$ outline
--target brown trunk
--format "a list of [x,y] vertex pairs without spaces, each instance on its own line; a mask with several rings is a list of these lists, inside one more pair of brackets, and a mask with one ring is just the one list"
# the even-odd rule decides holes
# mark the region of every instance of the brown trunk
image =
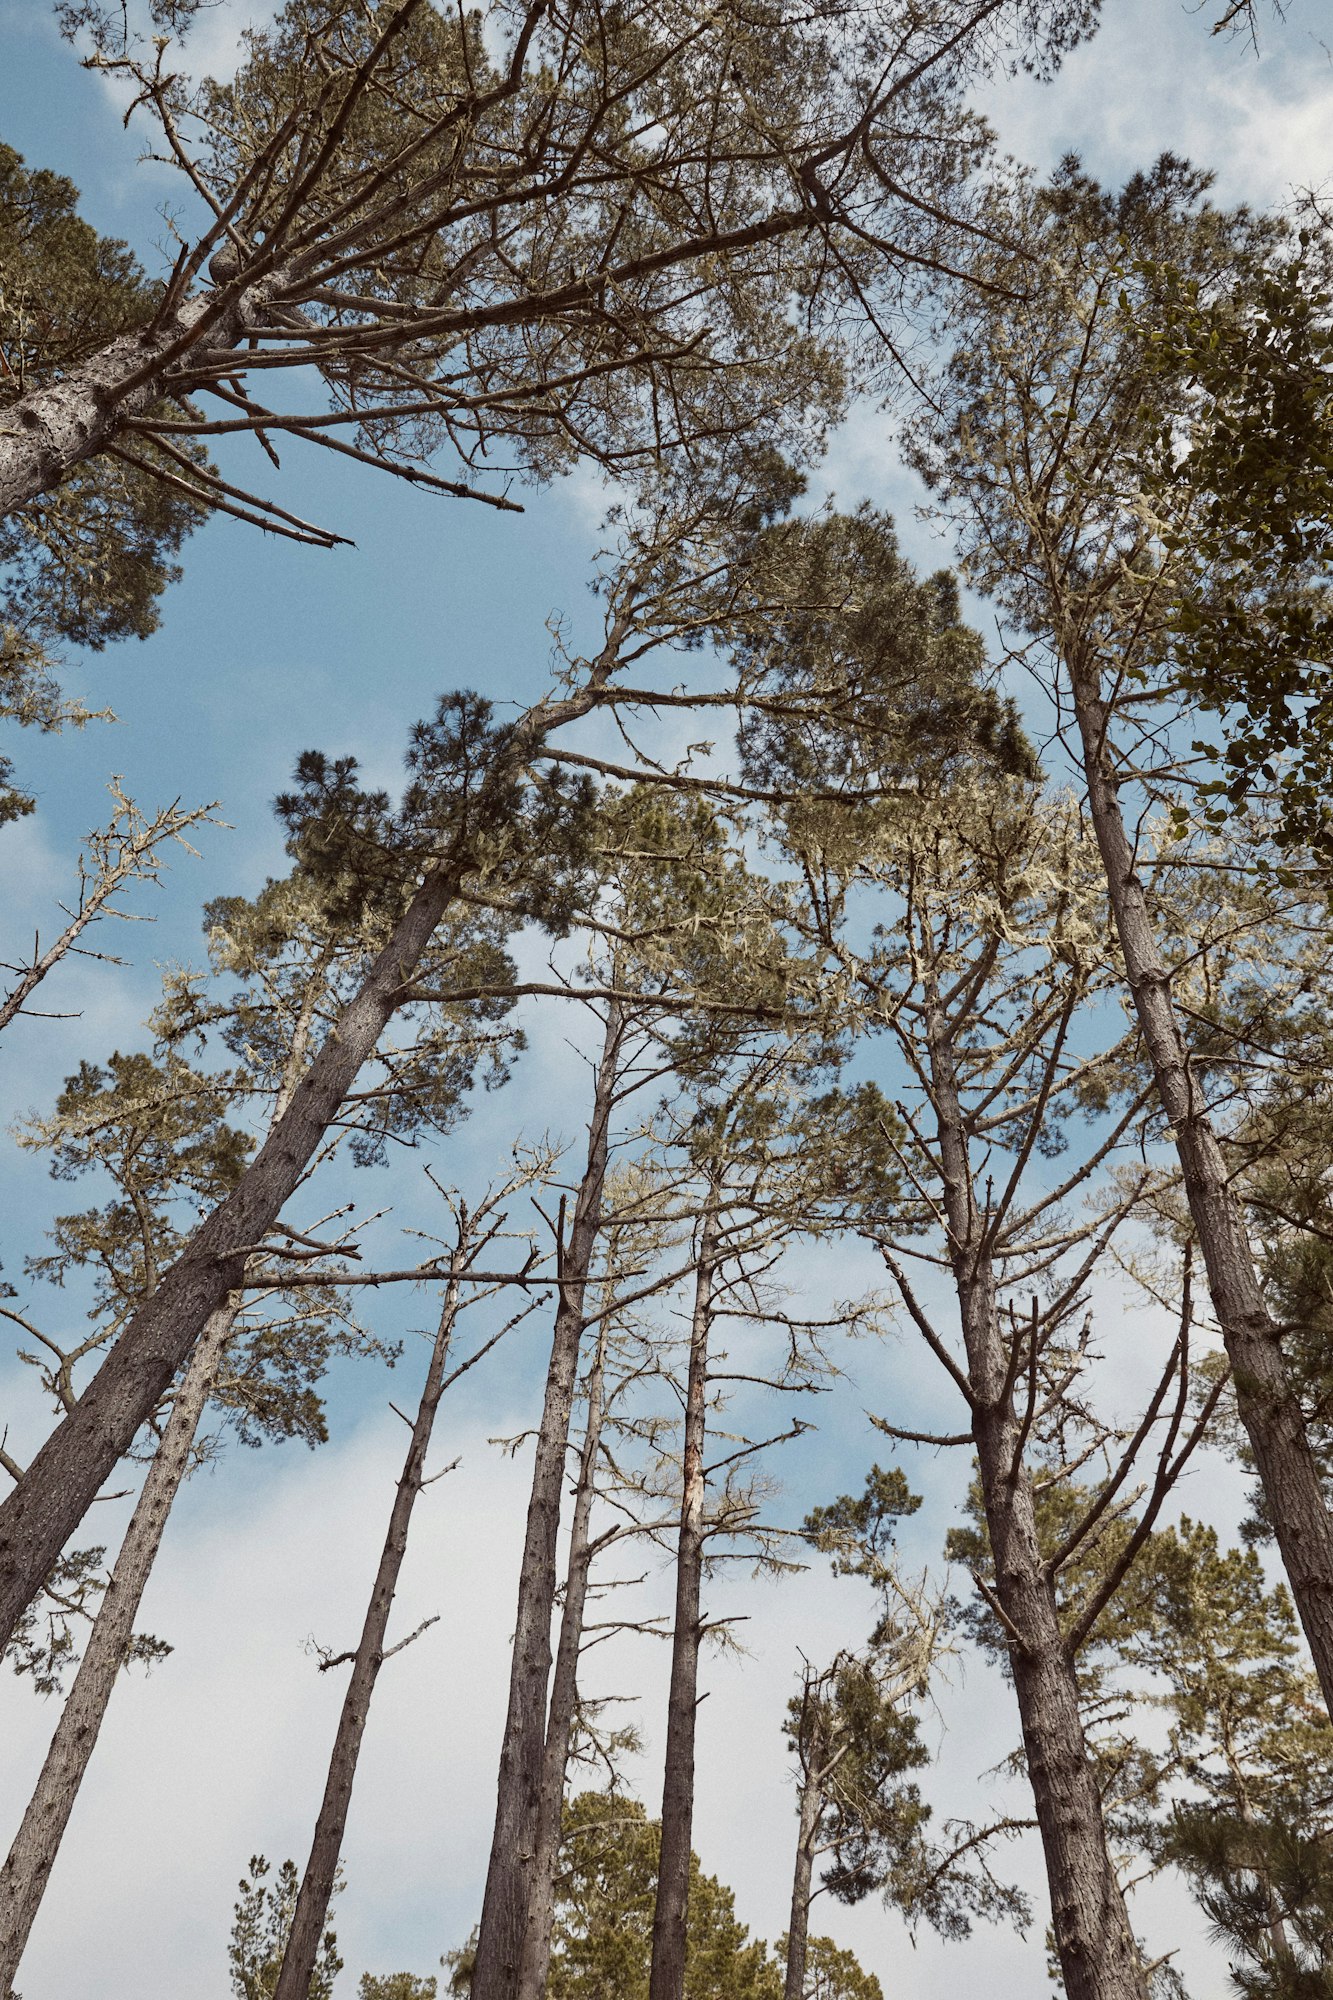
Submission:
[[[259,1152],[227,1199],[207,1218],[151,1298],[135,1313],[73,1409],[47,1440],[0,1508],[0,1645],[7,1643],[22,1612],[34,1597],[103,1484],[186,1362],[209,1317],[242,1281],[247,1253],[264,1238],[299,1183],[359,1070],[371,1056],[437,926],[470,868],[470,857],[460,852],[432,868],[359,990],[340,1015]],[[579,695],[530,709],[480,789],[479,814],[537,750],[550,730],[587,712],[612,662],[609,650]]]
[[809,1918],[815,1850],[822,1800],[816,1772],[807,1771],[801,1788],[799,1821],[788,1937],[783,2000],[804,2000]]
[[1108,1848],[1099,1788],[1084,1736],[1074,1664],[1061,1630],[1053,1584],[1040,1550],[1029,1471],[1022,1462],[1021,1428],[1013,1406],[1007,1340],[1001,1328],[986,1223],[977,1205],[951,1044],[951,1028],[937,994],[931,992],[926,1009],[931,1076],[949,1241],[973,1399],[973,1429],[995,1576],[995,1596],[1010,1629],[1010,1654],[1028,1770],[1045,1858],[1055,1941],[1068,2000],[1147,2000],[1148,1988]]
[[1233,1373],[1238,1404],[1281,1553],[1327,1706],[1333,1714],[1333,1527],[1297,1397],[1288,1378],[1275,1325],[1263,1297],[1242,1209],[1232,1191],[1225,1160],[1195,1081],[1172,997],[1170,975],[1158,948],[1146,897],[1125,828],[1108,739],[1111,716],[1092,671],[1073,668],[1071,676],[1083,749],[1088,798],[1129,985],[1161,1103],[1172,1130],[1188,1203],[1208,1275],[1209,1290]]
[[691,1327],[682,1462],[682,1499],[676,1570],[676,1600],[668,1707],[659,1871],[654,1912],[649,2000],[683,2000],[686,1966],[689,1881],[692,1842],[698,1667],[701,1637],[700,1604],[704,1535],[706,1405],[709,1343],[719,1227],[715,1209],[710,1205],[703,1220]]
[[306,2000],[331,1901],[360,1750],[377,1679],[385,1658],[384,1640],[407,1545],[413,1509],[423,1486],[426,1461],[445,1378],[444,1373],[458,1308],[459,1283],[456,1272],[451,1272],[425,1381],[349,1681],[336,1732],[322,1800],[273,2000]]
[[0,1875],[0,1994],[8,1997],[82,1782],[95,1747],[119,1671],[125,1663],[145,1585],[159,1549],[167,1519],[185,1474],[200,1419],[217,1374],[238,1308],[229,1301],[212,1315],[174,1398],[157,1452],[150,1466],[31,1799]]
[[518,1982],[519,2000],[543,2000],[548,1976],[554,1914],[555,1871],[559,1851],[564,1790],[577,1696],[577,1673],[592,1552],[590,1520],[602,1423],[606,1336],[604,1321],[588,1385],[588,1410],[575,1497],[560,1630],[552,1682],[533,1862],[530,1872],[529,1908]]
[[553,1610],[561,1497],[583,1327],[584,1296],[600,1227],[610,1125],[624,1021],[618,1002],[608,1009],[605,1039],[596,1079],[586,1168],[580,1187],[567,1247],[561,1247],[560,1296],[536,1449],[521,1565],[508,1704],[498,1780],[496,1816],[471,1986],[471,2000],[513,2000],[517,1992],[537,1838],[544,1769]]

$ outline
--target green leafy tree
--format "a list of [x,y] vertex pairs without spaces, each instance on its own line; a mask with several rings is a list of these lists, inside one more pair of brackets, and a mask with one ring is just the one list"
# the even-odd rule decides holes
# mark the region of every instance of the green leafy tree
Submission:
[[1232,1975],[1244,2000],[1308,2000],[1333,1992],[1333,1732],[1304,1656],[1291,1599],[1282,1584],[1269,1589],[1254,1549],[1223,1549],[1213,1527],[1187,1519],[1153,1537],[1141,1574],[1134,1617],[1120,1637],[1125,1659],[1152,1674],[1171,1725],[1171,1750],[1162,1760],[1163,1787],[1156,1808],[1139,1825],[1139,1842],[1159,1861],[1181,1867],[1222,1942],[1237,1952]]
[[[842,1654],[820,1675],[807,1669],[803,1690],[788,1707],[788,1740],[800,1767],[801,1821],[791,1935],[797,1939],[812,1898],[812,1867],[823,1858],[822,1886],[840,1902],[853,1905],[875,1892],[914,1923],[925,1921],[947,1938],[967,1936],[974,1918],[1028,1922],[1028,1906],[1019,1891],[998,1881],[984,1864],[985,1835],[966,1825],[959,1840],[939,1843],[927,1832],[932,1813],[911,1774],[930,1762],[913,1705],[925,1697],[953,1610],[930,1592],[927,1578],[909,1581],[900,1572],[892,1553],[897,1525],[922,1505],[899,1469],[874,1466],[860,1495],[842,1497],[808,1515],[802,1531],[817,1551],[831,1558],[834,1574],[870,1582],[878,1597],[878,1617],[863,1649]],[[788,2000],[797,2000],[805,1973],[788,1949]]]
[[[237,2000],[271,2000],[277,1981],[299,1889],[299,1877],[295,1862],[285,1859],[270,1881],[270,1863],[261,1855],[250,1860],[248,1875],[240,1882],[228,1955],[231,1972],[231,1990]],[[343,1966],[334,1931],[329,1927],[323,1934],[319,1956],[309,1991],[309,2000],[332,2000],[335,1981]]]
[[1276,789],[1283,841],[1333,857],[1333,381],[1333,297],[1328,230],[1303,230],[1299,245],[1276,255],[1240,290],[1219,297],[1200,278],[1167,263],[1152,270],[1161,303],[1143,330],[1149,354],[1176,393],[1181,414],[1151,443],[1146,469],[1175,586],[1169,645],[1182,685],[1196,704],[1225,718],[1221,753],[1226,774],[1206,787],[1216,819],[1243,806],[1255,787]]
[[[551,2000],[645,2000],[648,1990],[660,1831],[639,1803],[613,1794],[586,1793],[567,1806],[558,1868],[556,1922],[548,1991]],[[692,1856],[686,1970],[686,2000],[778,2000],[781,1981],[765,1947],[735,1918],[732,1892],[702,1870]]]
[[1333,1518],[1259,1273],[1242,1200],[1224,1151],[1229,1108],[1224,1094],[1206,1090],[1193,1065],[1194,1023],[1176,980],[1181,934],[1145,860],[1141,823],[1147,801],[1171,798],[1174,828],[1188,834],[1191,816],[1181,792],[1182,735],[1190,720],[1170,663],[1172,621],[1184,581],[1163,551],[1161,526],[1147,493],[1151,445],[1180,415],[1174,388],[1149,362],[1143,331],[1163,303],[1162,266],[1195,280],[1210,300],[1245,293],[1285,239],[1282,225],[1241,209],[1227,214],[1206,201],[1207,178],[1168,154],[1116,192],[1102,189],[1070,158],[1044,188],[1023,180],[1003,202],[1005,251],[981,256],[996,281],[1020,247],[1026,291],[1021,306],[959,292],[956,351],[923,400],[912,457],[958,523],[971,579],[997,599],[1061,713],[1073,713],[1085,794],[1124,972],[1157,1100],[1171,1137],[1256,1470],[1326,1699],[1333,1704]]
[[[864,1970],[851,1952],[841,1948],[830,1938],[819,1936],[807,1939],[805,1975],[799,2000],[884,2000],[883,1988],[875,1975]],[[778,1956],[785,1960],[788,1940],[784,1936],[777,1945]]]

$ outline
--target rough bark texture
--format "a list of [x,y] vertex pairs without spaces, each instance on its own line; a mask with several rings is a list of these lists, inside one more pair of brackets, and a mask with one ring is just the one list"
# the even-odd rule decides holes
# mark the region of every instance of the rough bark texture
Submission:
[[311,1846],[273,2000],[306,2000],[329,1910],[361,1746],[377,1679],[385,1658],[384,1646],[388,1622],[407,1546],[412,1514],[423,1485],[426,1461],[445,1378],[445,1368],[458,1309],[459,1279],[451,1273],[409,1446],[392,1507],[389,1524],[339,1720]]
[[994,1569],[996,1599],[1010,1629],[1010,1656],[1029,1776],[1044,1852],[1056,1946],[1068,2000],[1148,2000],[1147,1984],[1109,1852],[1098,1785],[1084,1737],[1074,1663],[1061,1629],[1052,1578],[1040,1550],[1030,1476],[1022,1460],[1022,1437],[1009,1379],[1009,1350],[1000,1322],[986,1223],[976,1200],[947,1019],[936,996],[926,1008],[931,1080],[944,1189],[944,1205],[973,1401],[972,1425]]
[[577,1673],[592,1552],[590,1531],[591,1511],[602,1426],[606,1339],[605,1322],[589,1377],[587,1418],[576,1487],[560,1627],[551,1690],[526,1927],[518,1986],[519,2000],[543,2000],[548,1976],[554,1916],[555,1874],[560,1842],[562,1807],[577,1695]]
[[619,1003],[611,1002],[595,1087],[587,1160],[560,1269],[560,1295],[535,1456],[521,1565],[508,1703],[498,1779],[497,1808],[471,1988],[471,2000],[514,2000],[518,1987],[538,1829],[544,1769],[557,1547],[562,1489],[583,1327],[584,1297],[601,1221],[610,1122],[624,1022]]
[[710,1206],[702,1224],[691,1327],[682,1462],[682,1499],[676,1570],[676,1599],[667,1725],[659,1871],[654,1912],[649,2000],[683,2000],[686,1968],[689,1877],[692,1841],[701,1589],[704,1536],[706,1406],[709,1340],[717,1259],[718,1217]]
[[[0,1509],[0,1645],[7,1643],[23,1610],[36,1594],[100,1488],[185,1363],[210,1316],[242,1281],[247,1253],[265,1236],[299,1183],[350,1087],[403,998],[403,990],[472,863],[462,851],[432,867],[356,996],[343,1010],[264,1144],[228,1198],[207,1218],[150,1299],[134,1315],[76,1405],[43,1446]],[[487,807],[487,785],[500,792],[550,730],[588,711],[611,664],[609,651],[578,695],[528,710],[479,793],[478,812]]]
[[1333,1714],[1333,1525],[1296,1394],[1288,1378],[1274,1322],[1263,1297],[1242,1208],[1232,1192],[1226,1162],[1194,1077],[1172,997],[1170,974],[1157,945],[1153,923],[1124,822],[1108,741],[1111,714],[1100,693],[1094,669],[1072,672],[1090,807],[1127,977],[1159,1097],[1171,1127],[1189,1207],[1207,1271],[1211,1298],[1231,1364],[1239,1410],[1326,1704]]
[[7,2000],[104,1719],[117,1677],[127,1657],[143,1592],[160,1546],[166,1521],[187,1470],[195,1435],[235,1320],[236,1306],[228,1301],[211,1316],[175,1396],[161,1440],[147,1474],[35,1788],[0,1875],[0,1993]]
[[119,336],[53,382],[29,393],[0,412],[0,517],[10,514],[61,483],[71,470],[112,443],[130,420],[142,417],[171,393],[171,371],[205,340],[210,347],[230,348],[244,342],[249,326],[260,323],[266,301],[277,280],[270,276],[266,281],[230,292],[224,288],[192,297],[154,323]]

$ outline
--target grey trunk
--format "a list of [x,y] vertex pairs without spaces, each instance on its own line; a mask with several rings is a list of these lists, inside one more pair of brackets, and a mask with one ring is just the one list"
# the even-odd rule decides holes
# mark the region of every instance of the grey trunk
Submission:
[[[103,1484],[188,1359],[208,1319],[243,1279],[247,1254],[263,1240],[301,1180],[358,1072],[372,1054],[439,922],[473,865],[462,851],[432,867],[355,997],[345,1006],[261,1149],[226,1200],[207,1218],[149,1300],[135,1313],[73,1409],[44,1444],[0,1509],[0,1647],[11,1638],[18,1618],[40,1588]],[[529,709],[480,788],[479,812],[538,749],[549,731],[589,710],[610,660],[578,695]]]
[[1007,1338],[1001,1327],[986,1221],[977,1204],[948,1023],[937,994],[930,993],[926,1013],[932,1087],[952,1264],[974,1403],[972,1425],[995,1577],[996,1598],[1010,1628],[1010,1656],[1029,1776],[1045,1859],[1056,1948],[1068,2000],[1148,2000],[1147,1984],[1108,1847],[1099,1786],[1084,1735],[1074,1662],[1061,1629],[1053,1583],[1040,1550],[1029,1470],[1022,1461],[1022,1431],[1013,1404]]
[[527,1919],[518,1986],[519,2000],[543,2000],[548,1976],[554,1916],[554,1893],[565,1783],[577,1698],[577,1674],[592,1553],[590,1521],[603,1416],[606,1326],[604,1321],[588,1383],[588,1409],[575,1496],[560,1627],[550,1699]]
[[377,1679],[385,1657],[384,1646],[388,1622],[408,1542],[412,1514],[423,1485],[427,1455],[445,1380],[444,1373],[458,1308],[459,1281],[451,1271],[425,1381],[362,1630],[337,1727],[322,1800],[273,2000],[307,2000],[332,1896],[360,1750]]
[[784,1985],[784,2000],[804,2000],[810,1906],[812,1898],[813,1869],[819,1822],[823,1803],[817,1774],[808,1769],[801,1788],[798,1838],[795,1860]]
[[212,1314],[176,1393],[159,1446],[152,1460],[35,1788],[0,1875],[0,1995],[8,1997],[101,1728],[118,1675],[127,1657],[144,1590],[159,1549],[167,1519],[186,1472],[196,1432],[235,1320],[237,1307],[229,1301]]
[[471,2000],[513,2000],[517,1993],[537,1841],[544,1770],[557,1549],[562,1488],[584,1321],[584,1297],[601,1222],[611,1112],[616,1093],[617,1061],[625,1024],[619,1002],[608,1009],[605,1039],[595,1084],[587,1161],[566,1246],[561,1247],[560,1294],[536,1450],[521,1565],[507,1713],[499,1768],[496,1816],[471,1986]]
[[1073,668],[1071,676],[1082,743],[1088,798],[1126,972],[1159,1098],[1171,1128],[1192,1219],[1206,1267],[1210,1293],[1233,1373],[1238,1406],[1295,1601],[1330,1714],[1333,1710],[1333,1527],[1298,1399],[1286,1371],[1276,1326],[1264,1299],[1241,1205],[1233,1194],[1227,1165],[1194,1078],[1171,992],[1170,973],[1159,951],[1145,893],[1124,824],[1109,743],[1110,709],[1101,697],[1094,670]]
[[0,413],[0,519],[58,486],[77,465],[97,455],[116,439],[129,421],[143,416],[172,392],[172,372],[200,344],[226,349],[242,344],[249,326],[257,324],[277,280],[271,276],[257,285],[194,296],[151,325],[119,336],[53,382],[28,393]]
[[706,1406],[709,1344],[719,1228],[717,1211],[710,1203],[702,1225],[690,1338],[682,1465],[682,1498],[676,1569],[676,1597],[668,1707],[659,1871],[654,1912],[649,2000],[683,2000],[686,1968],[689,1882],[692,1836],[699,1651],[701,1638],[700,1603],[704,1540]]

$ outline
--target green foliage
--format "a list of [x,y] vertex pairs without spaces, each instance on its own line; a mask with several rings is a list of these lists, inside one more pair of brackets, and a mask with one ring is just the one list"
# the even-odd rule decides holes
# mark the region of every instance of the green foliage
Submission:
[[1312,1838],[1299,1827],[1279,1821],[1263,1822],[1193,1807],[1177,1809],[1164,1845],[1165,1857],[1185,1871],[1218,1942],[1241,1955],[1231,1966],[1234,1990],[1246,2000],[1328,2000],[1333,1994],[1333,1854],[1328,1837]]
[[827,1506],[815,1508],[806,1518],[802,1531],[816,1549],[832,1557],[834,1575],[863,1577],[879,1587],[886,1575],[886,1558],[895,1541],[897,1522],[918,1512],[922,1497],[911,1493],[904,1474],[896,1466],[886,1470],[875,1464],[871,1469],[861,1496],[842,1496]]
[[[808,1937],[805,1981],[801,2000],[884,2000],[883,1989],[876,1976],[864,1970],[851,1952],[841,1949],[830,1937]],[[784,1934],[776,1948],[779,1961],[786,1961],[787,1939]]]
[[884,1687],[873,1645],[864,1657],[842,1656],[833,1669],[788,1706],[789,1743],[801,1753],[803,1768],[819,1767],[836,1751],[840,1761],[822,1788],[819,1847],[831,1857],[822,1877],[824,1886],[841,1902],[854,1905],[878,1890],[898,1906],[926,1916],[917,1906],[929,1869],[923,1834],[931,1813],[916,1784],[905,1781],[904,1774],[929,1763],[929,1753],[919,1738],[918,1719],[906,1706],[907,1694],[897,1686]]
[[358,1990],[358,2000],[436,2000],[438,1983],[434,1976],[419,1978],[407,1971],[381,1976],[363,1973]]
[[1262,1566],[1253,1549],[1222,1551],[1215,1530],[1187,1519],[1153,1540],[1138,1634],[1127,1636],[1126,1657],[1151,1671],[1167,1690],[1158,1698],[1172,1720],[1172,1755],[1166,1773],[1187,1789],[1145,1832],[1144,1843],[1159,1861],[1181,1867],[1221,1942],[1237,1955],[1231,1962],[1236,1991],[1248,2000],[1322,2000],[1333,1991],[1333,1733],[1305,1658],[1296,1618],[1285,1586],[1266,1589]]
[[[61,698],[54,676],[55,654],[64,643],[99,649],[115,639],[147,636],[158,627],[160,594],[180,574],[173,558],[202,515],[198,505],[124,459],[105,457],[73,468],[61,484],[0,525],[0,717],[48,731],[90,719],[86,710]],[[76,213],[77,191],[69,181],[47,170],[29,170],[13,148],[0,146],[0,410],[85,359],[113,337],[148,321],[158,296],[123,243],[98,236]],[[14,788],[7,760],[0,760],[0,823],[32,808],[30,799]],[[139,454],[152,464],[153,446]]]
[[[1223,1549],[1213,1527],[1184,1518],[1149,1536],[1078,1661],[1085,1727],[1101,1772],[1109,1826],[1119,1846],[1145,1854],[1151,1866],[1181,1868],[1220,1940],[1234,1951],[1235,1990],[1247,2000],[1316,2000],[1333,1991],[1333,1733],[1307,1662],[1291,1600],[1283,1584],[1269,1588],[1254,1548]],[[1123,1513],[1087,1542],[1060,1581],[1062,1607],[1069,1616],[1123,1550],[1134,1520]],[[1038,1520],[1043,1547],[1051,1552],[1093,1496],[1070,1482],[1038,1493]],[[949,1553],[979,1569],[985,1561],[980,1526],[952,1531]],[[1167,1741],[1147,1739],[1128,1725],[1135,1707],[1146,1702],[1163,1712]],[[1004,1637],[989,1612],[970,1620],[976,1637],[1002,1655]],[[971,1509],[979,1521],[980,1499],[974,1487]]]
[[913,1924],[924,1921],[944,1937],[969,1936],[973,1920],[1028,1922],[1028,1907],[1021,1893],[995,1879],[984,1860],[984,1841],[968,1826],[953,1851],[934,1842],[927,1831],[933,1812],[908,1774],[931,1762],[912,1705],[927,1694],[945,1607],[928,1599],[925,1579],[905,1587],[891,1560],[897,1523],[921,1507],[900,1470],[874,1465],[861,1496],[843,1496],[809,1514],[802,1530],[815,1548],[831,1558],[834,1574],[868,1581],[879,1597],[878,1617],[864,1649],[841,1653],[820,1675],[807,1671],[802,1692],[788,1705],[787,1742],[798,1758],[803,1788],[813,1787],[820,1803],[815,1846],[829,1858],[821,1882],[838,1900],[852,1905],[877,1892]]
[[[62,1692],[66,1673],[76,1665],[79,1653],[77,1630],[95,1617],[106,1582],[104,1545],[67,1552],[61,1557],[39,1596],[21,1614],[4,1653],[17,1676],[28,1679],[35,1693],[44,1696]],[[148,1633],[134,1633],[125,1655],[126,1664],[141,1663],[150,1668],[171,1653],[172,1646]]]
[[1190,555],[1200,509],[1153,499],[1189,415],[1180,377],[1159,366],[1149,341],[1171,312],[1171,299],[1196,287],[1200,303],[1245,297],[1286,236],[1283,224],[1245,210],[1222,211],[1207,201],[1208,177],[1169,153],[1115,191],[1101,187],[1071,155],[1044,186],[1023,175],[996,197],[996,238],[1010,247],[981,249],[971,274],[986,284],[961,286],[952,295],[955,349],[912,425],[909,458],[957,521],[966,572],[1047,655],[1048,670],[1179,696],[1171,656],[1180,605],[1195,595]]
[[[250,1859],[248,1876],[240,1882],[228,1955],[231,1969],[231,1989],[236,2000],[272,2000],[289,1936],[300,1885],[299,1871],[290,1859],[284,1861],[269,1882],[270,1866],[262,1855]],[[323,1933],[307,2000],[332,2000],[334,1984],[343,1964],[331,1926]],[[335,1883],[335,1896],[341,1887],[341,1880]]]
[[330,923],[359,919],[370,907],[392,917],[409,901],[424,864],[447,858],[463,860],[483,888],[518,916],[535,918],[558,935],[567,929],[580,896],[587,889],[596,790],[589,776],[555,769],[527,770],[515,759],[515,725],[494,722],[492,702],[466,689],[440,696],[434,716],[413,725],[406,759],[409,778],[399,809],[391,810],[387,794],[360,789],[355,757],[328,758],[319,751],[305,751],[297,762],[295,788],[279,796],[275,808],[288,829],[288,849],[305,876],[322,890]]
[[753,703],[738,736],[745,769],[754,783],[795,791],[829,790],[849,795],[887,785],[915,788],[941,782],[958,763],[982,759],[998,770],[1031,776],[1037,767],[1012,707],[983,685],[985,658],[981,637],[961,624],[956,581],[946,572],[921,580],[899,552],[891,519],[867,505],[852,514],[778,522],[763,529],[751,559],[753,608],[738,610],[734,657]]
[[[51,1117],[29,1121],[20,1143],[50,1152],[52,1176],[65,1182],[93,1174],[111,1182],[112,1198],[98,1206],[58,1216],[49,1234],[53,1248],[26,1259],[27,1274],[62,1287],[79,1275],[91,1280],[93,1333],[57,1360],[47,1347],[25,1354],[59,1404],[67,1405],[73,1393],[75,1364],[88,1352],[109,1342],[144,1298],[150,1295],[198,1223],[237,1184],[253,1142],[226,1118],[235,1097],[235,1076],[202,1073],[169,1049],[160,1056],[113,1054],[104,1067],[85,1061],[64,1086]],[[313,1446],[327,1437],[317,1384],[334,1352],[389,1351],[341,1320],[337,1302],[315,1287],[296,1294],[285,1314],[239,1320],[211,1398],[246,1444],[298,1436]]]
[[57,1218],[51,1234],[55,1248],[28,1261],[30,1273],[60,1282],[77,1266],[92,1271],[99,1310],[119,1315],[150,1293],[201,1217],[236,1186],[253,1142],[224,1119],[229,1099],[225,1079],[210,1078],[171,1058],[159,1063],[145,1053],[116,1053],[102,1066],[85,1060],[65,1083],[50,1118],[32,1121],[21,1134],[21,1144],[49,1151],[52,1177],[67,1183],[97,1170],[108,1177],[116,1194],[105,1206]]
[[[556,1881],[556,1917],[548,1992],[549,2000],[646,2000],[661,1829],[637,1802],[607,1793],[586,1793],[570,1802],[565,1811]],[[778,2000],[782,1982],[763,1942],[750,1940],[747,1928],[735,1919],[732,1892],[702,1870],[696,1857],[691,1858],[685,1992],[688,2000]]]
[[1222,776],[1205,788],[1216,820],[1242,805],[1257,783],[1277,788],[1284,841],[1333,853],[1333,541],[1333,307],[1327,243],[1303,232],[1299,251],[1273,259],[1239,294],[1211,295],[1199,279],[1168,265],[1152,267],[1150,281],[1163,302],[1143,331],[1150,356],[1178,397],[1183,420],[1165,427],[1148,459],[1148,479],[1179,590],[1169,638],[1182,686],[1197,705],[1225,717]]

